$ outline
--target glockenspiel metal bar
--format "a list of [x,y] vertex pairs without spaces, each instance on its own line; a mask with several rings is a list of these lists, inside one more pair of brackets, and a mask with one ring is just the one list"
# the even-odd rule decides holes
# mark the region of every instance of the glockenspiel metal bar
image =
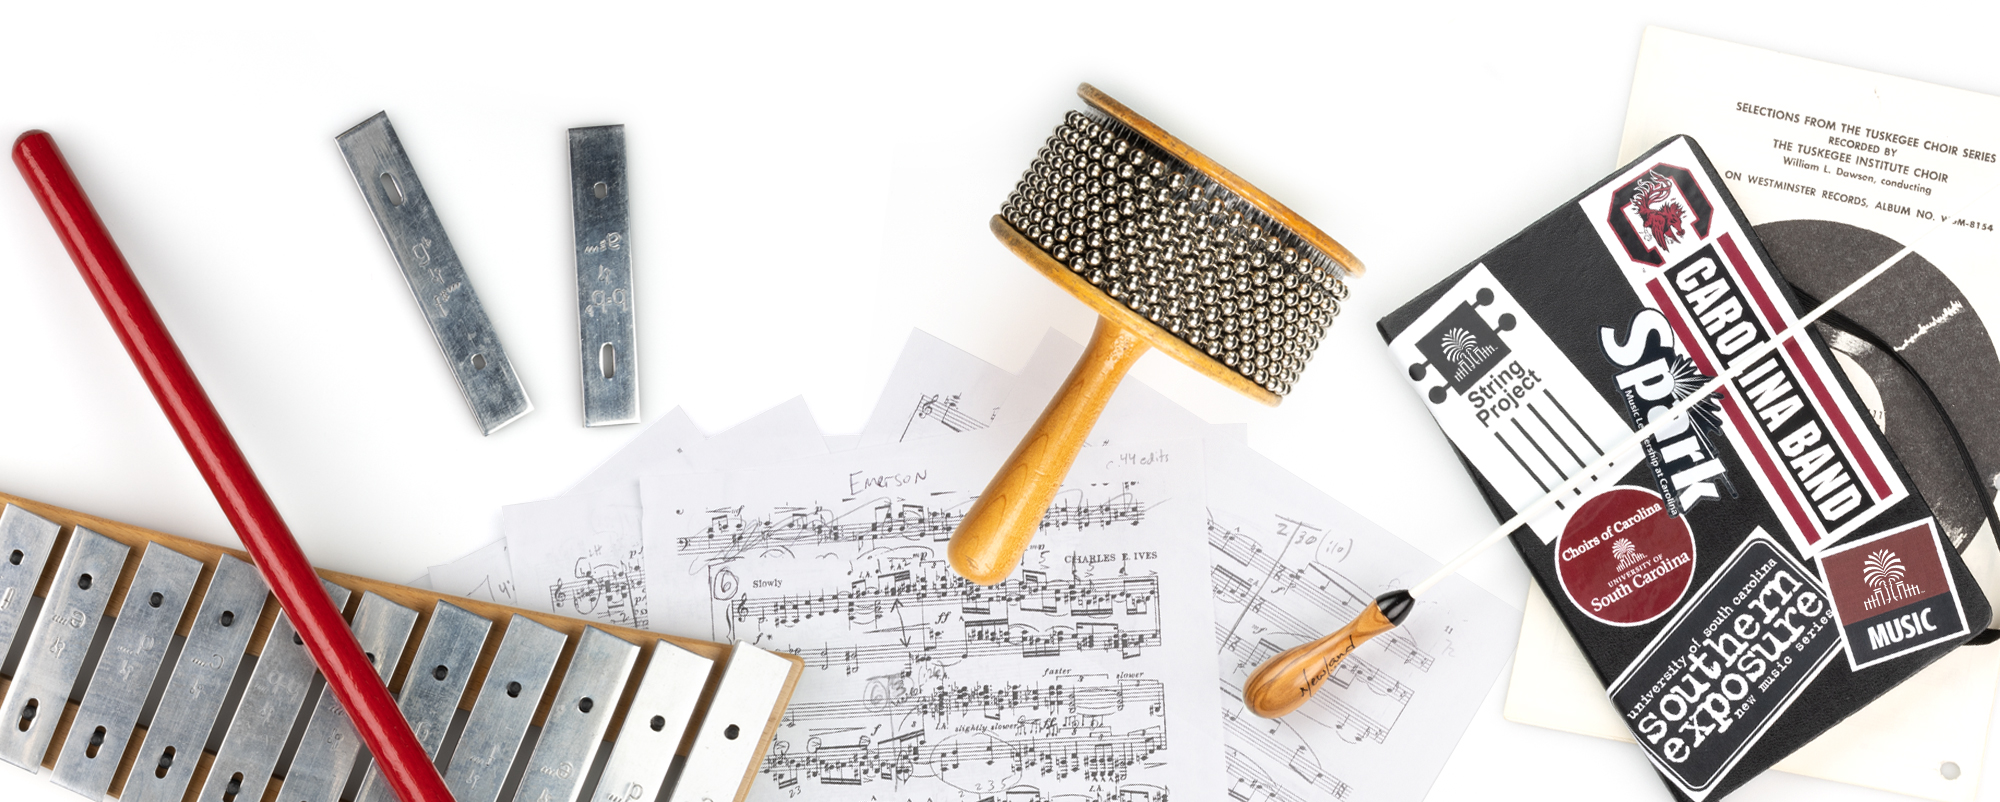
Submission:
[[594,627],[586,629],[573,655],[523,775],[515,800],[522,802],[576,802],[616,707],[641,652],[638,646]]
[[640,422],[635,323],[636,315],[632,273],[629,210],[624,129],[623,125],[571,128],[568,133],[570,151],[584,426],[593,427]]
[[793,665],[785,658],[740,641],[736,645],[685,762],[685,766],[672,791],[670,802],[716,802],[738,798],[750,781],[766,745],[758,732],[769,733],[767,726]]
[[[183,612],[177,633],[187,639],[173,669],[159,678],[166,686],[150,729],[139,726],[120,760],[108,793],[124,802],[193,802],[214,783],[222,792],[235,791],[235,802],[280,802],[270,767],[246,775],[237,769],[243,745],[226,743],[243,725],[232,722],[216,727],[230,679],[239,674],[243,653],[264,654],[259,667],[286,661],[285,651],[300,651],[292,630],[239,550],[145,530],[0,493],[0,582],[18,582],[14,604],[24,609],[38,592],[46,605],[59,604],[64,583],[58,577],[77,537],[60,535],[61,528],[75,526],[135,549],[163,546],[214,568],[197,612]],[[579,639],[591,625],[586,621],[469,599],[451,598],[451,606],[524,634],[540,630],[548,644],[545,657],[525,658],[522,649],[502,650],[506,638],[487,638],[467,672],[448,671],[482,692],[461,692],[456,706],[475,712],[458,746],[438,748],[467,756],[457,764],[460,773],[485,777],[486,802],[494,802],[501,785],[529,750],[519,748],[526,728],[543,722],[556,700],[548,680],[571,635]],[[344,601],[349,592],[372,591],[409,608],[446,610],[438,593],[322,570],[330,595]],[[762,729],[738,732],[755,747],[743,757],[745,774],[755,768],[798,678],[803,662],[789,655],[775,655],[790,664],[761,717]],[[638,646],[643,656],[668,643],[715,661],[732,653],[728,645],[652,634],[624,627],[601,625],[602,630]],[[58,746],[41,751],[41,766],[54,769],[62,759],[71,728],[94,732],[95,726],[77,722],[83,705],[65,700],[65,704],[38,711],[38,719],[53,719],[49,738]],[[10,561],[9,530],[33,522],[32,513],[56,527],[57,533],[38,555],[25,548],[18,563]],[[634,727],[648,722],[639,682],[630,681],[607,726],[617,732],[628,715],[635,717]],[[259,682],[251,669],[250,690],[227,719],[250,719],[249,709],[270,706],[270,676]],[[107,605],[129,594],[141,561],[125,560],[123,569],[99,573],[112,588]],[[489,676],[521,676],[520,665],[539,662],[539,675],[513,697],[488,692],[490,684],[503,691],[510,680],[489,681]],[[420,689],[425,677],[420,667],[392,680],[392,688]],[[26,684],[31,666],[24,665],[16,683],[0,677],[0,698]],[[305,723],[296,716],[303,699],[297,699],[280,733],[286,736]],[[225,741],[220,757],[202,750],[212,729]],[[231,594],[230,575],[248,575],[248,585]],[[510,705],[474,703],[490,697],[520,702]],[[687,728],[681,747],[693,747],[695,728]],[[300,693],[311,684],[310,665],[299,681]],[[698,703],[695,718],[700,719],[713,694]],[[33,641],[32,631],[23,631],[15,639]],[[473,802],[460,791],[460,802]]]
[[385,112],[376,114],[338,136],[336,141],[368,206],[483,434],[488,436],[534,409],[425,191]]
[[60,530],[59,524],[10,504],[0,515],[0,659],[9,652],[33,593],[47,563]]
[[137,741],[138,755],[120,796],[121,802],[181,802],[270,594],[255,565],[226,554],[220,556],[197,614],[190,627],[149,729]]
[[567,638],[560,632],[517,614],[512,617],[491,664],[462,734],[454,750],[446,774],[447,785],[457,802],[494,802],[500,792]]
[[120,608],[57,760],[53,782],[97,802],[108,790],[143,707],[159,673],[160,665],[203,567],[199,561],[164,547],[149,546],[145,551]]
[[[479,656],[491,630],[491,621],[454,604],[440,600],[433,611],[423,637],[415,653],[399,699],[398,707],[427,753],[435,757],[468,685]],[[379,766],[370,764],[356,798],[356,802],[397,802],[392,790],[379,774]]]
[[0,706],[0,759],[31,771],[36,771],[53,735],[130,550],[129,546],[79,526],[73,533],[37,623],[30,635],[16,676]]
[[[201,802],[257,802],[262,799],[282,750],[300,713],[316,669],[289,619],[281,613],[269,636],[197,799]],[[350,593],[345,587],[321,581],[337,609],[344,607]]]
[[[351,720],[332,693],[322,689],[295,756],[280,787],[280,798],[285,802],[340,802],[339,796],[358,760],[361,744]],[[415,610],[398,605],[371,591],[364,593],[350,624],[356,638],[385,684],[397,666],[419,615]]]
[[650,660],[623,721],[593,795],[597,802],[654,802],[701,697],[715,662],[662,641],[656,641]]

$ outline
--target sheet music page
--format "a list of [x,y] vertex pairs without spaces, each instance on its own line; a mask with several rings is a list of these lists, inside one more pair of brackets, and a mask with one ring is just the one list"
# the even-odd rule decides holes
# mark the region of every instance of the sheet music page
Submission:
[[636,485],[640,475],[690,469],[686,452],[704,440],[705,436],[681,407],[676,407],[652,424],[569,490],[564,495],[630,486],[636,493]]
[[[628,505],[637,505],[638,479],[644,473],[692,470],[685,452],[705,438],[682,408],[676,407],[644,430],[563,495],[567,496],[622,489],[629,495]],[[452,562],[430,567],[428,576],[433,588],[441,592],[520,606],[513,589],[513,572],[506,547],[506,529],[503,518],[501,538]]]
[[449,563],[430,566],[428,576],[433,590],[444,593],[514,606],[518,606],[512,583],[512,570],[504,540],[497,540]]
[[829,453],[824,438],[803,397],[797,396],[725,431],[687,448],[685,454],[692,467],[698,470],[737,470]]
[[544,501],[502,507],[502,530],[515,584],[518,607],[640,629],[652,629],[656,624],[647,599],[646,562],[641,546],[640,511],[634,492],[621,488],[597,492],[567,495]]
[[876,405],[862,431],[859,446],[866,447],[983,429],[992,425],[1014,384],[1014,376],[921,330],[913,329]]
[[753,471],[643,478],[646,552],[673,556],[649,575],[654,606],[667,620],[707,622],[696,637],[744,641],[803,656],[808,666],[751,793],[752,797],[953,802],[1006,798],[1136,802],[1223,798],[1220,702],[1212,669],[1214,612],[1208,602],[1200,440],[1084,448],[1017,574],[995,587],[977,587],[954,575],[944,560],[944,546],[959,519],[1019,437],[1020,431],[987,431],[836,454]]
[[671,417],[633,442],[638,452],[629,458],[621,452],[578,487],[601,486],[606,489],[570,493],[553,499],[506,506],[501,511],[501,530],[517,604],[530,609],[649,630],[661,624],[651,612],[646,583],[647,564],[641,541],[638,481],[632,470],[672,471],[760,465],[826,453],[826,446],[802,397],[796,397],[711,438],[699,439],[699,429]]
[[1516,626],[1516,611],[1465,579],[1450,577],[1420,599],[1403,625],[1361,646],[1306,706],[1273,722],[1247,713],[1241,700],[1241,684],[1266,658],[1344,626],[1379,594],[1420,581],[1439,563],[1248,448],[1210,441],[1207,449],[1208,531],[1222,682],[1231,799],[1283,802],[1366,802],[1423,799],[1504,664]]

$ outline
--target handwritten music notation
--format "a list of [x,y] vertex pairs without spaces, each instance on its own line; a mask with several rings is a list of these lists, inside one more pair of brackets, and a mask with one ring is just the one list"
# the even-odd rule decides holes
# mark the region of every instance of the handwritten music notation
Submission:
[[1123,782],[1135,768],[1167,746],[1163,730],[1155,728],[1137,732],[1091,732],[1023,737],[1007,732],[976,731],[933,734],[921,729],[879,739],[863,738],[837,744],[816,735],[799,747],[775,742],[760,771],[782,787],[793,787],[803,780],[825,785],[861,785],[872,780],[914,776],[919,768],[962,791],[1003,791],[1030,780],[1062,781],[1073,777],[1090,782]]
[[[1141,710],[1156,723],[1165,701],[1165,690],[1157,680],[1123,680],[1114,685],[1074,684],[961,686],[934,678],[929,690],[907,687],[911,679],[900,675],[870,679],[868,699],[794,704],[784,718],[787,733],[803,723],[811,734],[802,741],[780,738],[760,771],[783,787],[796,787],[801,781],[822,785],[856,785],[871,780],[941,779],[960,791],[1002,791],[1006,799],[1031,798],[1041,790],[1025,783],[1076,778],[1097,782],[1120,782],[1166,747],[1165,732],[1156,724],[1134,731],[1119,731],[1116,719],[1129,709]],[[843,725],[857,719],[884,722],[863,730]]]
[[[1077,466],[1047,513],[1021,569],[996,586],[977,586],[955,575],[944,558],[946,542],[1012,442],[993,436],[968,453],[968,440],[991,432],[919,439],[881,449],[840,452],[773,468],[643,485],[647,543],[671,555],[673,580],[652,570],[655,608],[680,620],[706,620],[710,638],[745,642],[802,657],[807,666],[755,783],[765,798],[811,798],[819,802],[1032,802],[1165,802],[1168,787],[1202,799],[1220,791],[1219,727],[1204,712],[1218,697],[1181,690],[1213,686],[1200,526],[1200,506],[1175,498],[1200,498],[1199,461],[1162,449],[1116,453]],[[1199,442],[1185,441],[1186,455],[1198,454]]]
[[1503,662],[1510,609],[1469,583],[1452,579],[1435,587],[1405,624],[1370,641],[1346,658],[1310,702],[1283,718],[1268,721],[1250,714],[1241,703],[1241,686],[1250,673],[1279,652],[1320,637],[1350,621],[1385,590],[1404,587],[1436,566],[1428,556],[1273,463],[1246,450],[1210,449],[1206,535],[1218,662],[1222,677],[1226,769],[1230,798],[1266,802],[1372,802],[1424,798],[1456,739]]
[[[1212,548],[1236,564],[1235,570],[1221,560],[1211,564],[1212,587],[1217,596],[1233,600],[1269,622],[1267,629],[1291,633],[1314,633],[1315,628],[1302,619],[1295,606],[1302,603],[1332,618],[1348,620],[1361,613],[1374,597],[1341,573],[1316,560],[1290,568],[1279,562],[1281,555],[1266,554],[1257,542],[1239,529],[1225,528],[1211,518],[1207,525]],[[1400,629],[1378,637],[1403,664],[1427,673],[1437,659]],[[1290,544],[1296,538],[1302,547],[1312,547],[1324,535],[1308,524],[1279,517],[1274,530]],[[1351,542],[1329,544],[1329,550],[1340,555],[1353,547]]]
[[[883,499],[838,510],[819,505],[781,507],[764,516],[747,515],[741,507],[720,507],[705,510],[708,526],[675,542],[679,554],[730,558],[764,549],[849,544],[869,545],[881,541],[911,540],[944,543],[957,527],[972,499],[966,498],[944,509],[897,499]],[[1044,515],[1040,530],[1066,529],[1079,530],[1123,524],[1136,526],[1144,522],[1147,507],[1132,496],[1129,488],[1112,498],[1094,503],[1060,496]]]
[[636,551],[618,560],[594,556],[579,557],[575,561],[570,575],[548,585],[550,603],[556,612],[622,626],[645,629],[650,623],[644,562]]
[[975,586],[955,576],[942,560],[900,557],[882,574],[862,569],[845,587],[808,594],[760,593],[745,587],[734,564],[714,567],[709,583],[716,601],[725,605],[728,637],[760,644],[786,642],[787,630],[833,626],[851,633],[896,633],[894,639],[843,638],[842,645],[787,649],[805,659],[809,667],[842,667],[849,675],[861,672],[864,666],[1005,657],[1056,658],[1079,652],[1114,652],[1129,660],[1162,643],[1158,577],[1149,575],[1053,579],[1033,570],[994,586]]
[[997,410],[988,410],[985,421],[968,414],[960,408],[964,398],[964,393],[940,394],[927,394],[920,395],[898,438],[899,442],[908,439],[913,428],[926,421],[932,421],[954,433],[960,433],[987,428]]
[[1160,681],[1127,678],[1113,685],[1070,682],[961,685],[940,682],[927,689],[913,685],[910,677],[898,673],[870,677],[863,699],[797,703],[787,708],[784,719],[787,724],[808,723],[867,715],[885,715],[894,720],[942,723],[957,718],[994,720],[1007,713],[1049,721],[1077,720],[1081,717],[1105,717],[1131,708],[1156,717],[1165,705],[1165,693]]
[[[1271,776],[1260,763],[1233,746],[1225,746],[1225,764],[1231,783],[1228,796],[1232,800],[1269,800],[1273,802],[1310,802],[1307,797],[1293,789],[1291,782],[1281,782]],[[1312,783],[1334,800],[1343,800],[1350,798],[1352,787],[1315,769],[1312,773],[1319,782]]]
[[740,583],[721,580],[711,583],[718,593],[727,594],[729,588],[739,588],[728,611],[734,621],[783,624],[821,616],[845,616],[848,623],[864,626],[911,611],[961,611],[969,621],[1004,621],[1007,609],[1087,619],[1108,619],[1118,615],[1152,615],[1158,602],[1158,580],[1150,576],[1094,578],[1048,578],[1039,572],[1024,572],[1023,576],[989,586],[972,585],[950,574],[944,564],[931,559],[912,569],[858,577],[845,588],[809,594],[740,594]]
[[[1240,703],[1240,680],[1278,652],[1321,634],[1312,622],[1349,618],[1363,610],[1373,597],[1336,568],[1356,548],[1353,539],[1336,537],[1320,526],[1275,514],[1262,532],[1220,522],[1212,513],[1206,525],[1211,554],[1211,591],[1237,611],[1232,618],[1218,617],[1216,633],[1225,668],[1224,691]],[[1283,802],[1350,799],[1355,787],[1326,768],[1300,729],[1344,743],[1384,743],[1416,693],[1396,675],[1379,669],[1367,655],[1355,654],[1339,665],[1328,684],[1346,691],[1363,688],[1365,693],[1323,692],[1286,720],[1270,721],[1254,718],[1237,705],[1224,710],[1231,780],[1242,790],[1253,790]],[[1427,672],[1435,659],[1410,640],[1394,631],[1378,638],[1405,667]]]

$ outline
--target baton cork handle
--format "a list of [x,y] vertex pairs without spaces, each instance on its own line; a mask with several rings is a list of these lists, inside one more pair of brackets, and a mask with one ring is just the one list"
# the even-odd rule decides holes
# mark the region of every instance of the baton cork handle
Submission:
[[1283,652],[1269,659],[1244,682],[1242,694],[1247,710],[1264,718],[1276,718],[1294,711],[1312,697],[1345,659],[1363,643],[1398,626],[1415,601],[1407,592],[1399,590],[1384,594],[1368,605],[1358,617],[1334,633]]
[[998,584],[1011,575],[1041,524],[1046,511],[1094,425],[1125,374],[1150,347],[1142,337],[1107,319],[1101,317],[1085,352],[1035,424],[974,503],[952,536],[947,549],[948,562],[958,574],[980,585]]

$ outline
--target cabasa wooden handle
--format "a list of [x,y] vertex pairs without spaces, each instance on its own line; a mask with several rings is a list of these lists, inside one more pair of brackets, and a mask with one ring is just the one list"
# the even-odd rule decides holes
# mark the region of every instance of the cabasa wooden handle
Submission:
[[1266,661],[1244,682],[1242,695],[1247,709],[1255,715],[1266,718],[1276,718],[1292,712],[1309,700],[1325,683],[1343,661],[1365,642],[1396,627],[1414,604],[1407,592],[1393,591],[1370,603],[1359,616],[1342,628],[1326,636],[1282,652]]
[[979,496],[953,534],[947,550],[948,562],[957,573],[976,583],[989,586],[1003,581],[1014,571],[1093,426],[1124,375],[1149,348],[1144,339],[1107,319],[1100,318],[1086,351],[1035,424]]

